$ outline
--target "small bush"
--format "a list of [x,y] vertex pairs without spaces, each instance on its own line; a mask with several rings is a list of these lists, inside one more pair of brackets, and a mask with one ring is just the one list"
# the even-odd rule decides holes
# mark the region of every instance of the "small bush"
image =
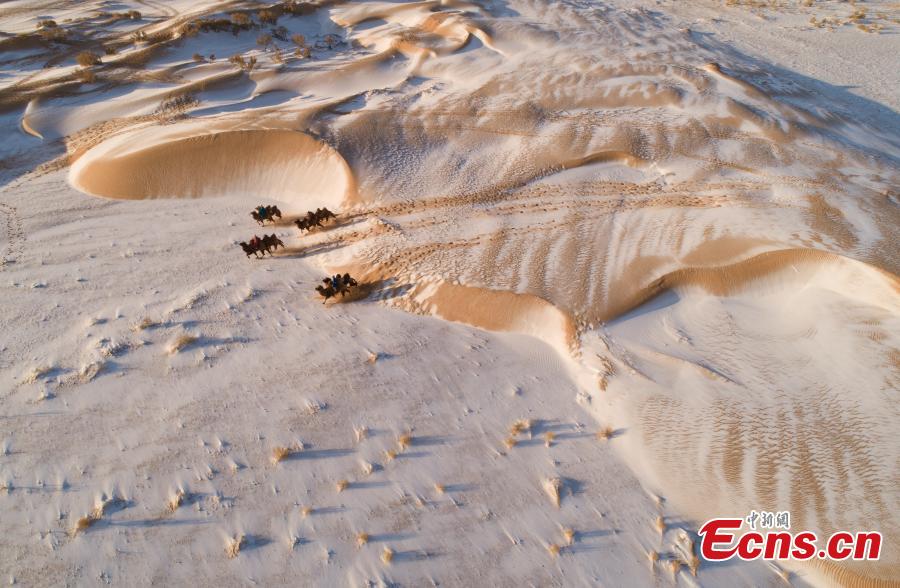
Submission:
[[260,10],[257,15],[261,23],[272,24],[277,24],[278,19],[280,15],[274,10],[268,9]]
[[230,16],[230,20],[232,24],[242,28],[248,27],[252,24],[252,20],[247,14],[241,13],[232,13]]
[[230,559],[236,558],[245,542],[245,535],[240,534],[227,540],[225,548],[226,556]]
[[305,36],[299,33],[292,35],[291,40],[299,47],[304,47],[306,44]]
[[157,114],[166,115],[179,114],[200,103],[193,94],[182,94],[168,99],[162,102],[156,112]]
[[205,59],[202,55],[198,53],[194,53],[192,57],[193,61],[196,62],[203,62],[206,60]]
[[55,20],[49,19],[38,20],[36,27],[39,29],[46,29],[59,27]]
[[230,62],[242,69],[249,72],[255,67],[257,61],[255,56],[252,56],[246,59],[240,54],[236,54],[228,58]]
[[291,448],[280,446],[282,447],[275,447],[273,450],[272,457],[271,459],[273,464],[277,464],[290,456],[293,452]]
[[142,19],[142,15],[140,11],[136,10],[130,10],[127,14],[130,19],[134,20],[138,20]]
[[76,60],[77,64],[83,67],[88,67],[101,64],[101,59],[99,55],[93,52],[89,51],[83,51],[76,56]]
[[261,46],[266,47],[272,43],[272,35],[265,33],[258,35],[256,43]]
[[176,354],[198,340],[198,337],[188,334],[183,334],[170,342],[167,347],[168,354]]
[[596,432],[596,436],[598,440],[606,441],[610,439],[614,436],[614,430],[608,426]]

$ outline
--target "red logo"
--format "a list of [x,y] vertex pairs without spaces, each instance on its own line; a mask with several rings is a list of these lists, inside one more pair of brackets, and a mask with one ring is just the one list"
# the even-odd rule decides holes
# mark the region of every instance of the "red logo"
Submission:
[[724,561],[736,556],[743,560],[807,560],[815,558],[837,560],[877,560],[881,556],[882,534],[876,531],[856,532],[839,531],[831,535],[821,548],[817,547],[818,538],[815,532],[807,531],[795,533],[785,530],[756,531],[752,523],[750,531],[740,532],[745,520],[737,518],[723,518],[709,520],[698,532],[701,538],[700,547],[702,557],[710,561]]

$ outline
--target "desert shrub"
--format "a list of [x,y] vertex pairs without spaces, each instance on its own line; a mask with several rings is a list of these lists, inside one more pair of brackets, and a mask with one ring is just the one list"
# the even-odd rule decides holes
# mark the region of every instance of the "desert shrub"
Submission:
[[115,55],[117,52],[116,48],[111,46],[105,46],[104,49],[104,53],[107,55]]
[[173,355],[183,350],[198,340],[198,337],[185,333],[172,340],[167,346],[168,353]]
[[192,57],[193,61],[198,62],[203,62],[205,61],[204,57],[200,54],[198,53],[194,53]]
[[93,52],[89,51],[82,51],[76,56],[76,60],[77,64],[83,67],[89,67],[95,65],[101,64],[101,59],[99,55]]
[[261,46],[267,47],[268,45],[272,43],[272,35],[264,33],[257,36],[256,43]]
[[246,59],[240,54],[235,54],[229,58],[229,61],[242,69],[246,71],[251,71],[255,66],[257,62],[256,57],[252,56]]
[[298,47],[295,51],[295,56],[302,58],[309,58],[311,54],[310,47]]
[[272,24],[277,24],[277,21],[280,15],[276,10],[268,9],[260,10],[257,15],[261,23]]
[[67,38],[68,34],[67,30],[61,27],[52,27],[50,28],[45,28],[38,30],[38,35],[43,39],[47,41],[60,41]]
[[[158,114],[168,115],[182,112],[200,103],[195,96],[191,94],[180,94],[182,95],[175,96],[163,101],[157,111]],[[192,340],[196,340],[195,336]]]
[[247,27],[253,23],[250,18],[247,14],[241,13],[231,13],[230,18],[232,24],[242,28]]
[[138,20],[142,19],[142,15],[140,11],[136,10],[130,10],[127,14],[130,19],[134,20]]
[[38,21],[36,25],[38,29],[44,29],[55,28],[59,25],[54,20],[50,19],[43,19]]
[[302,47],[306,45],[305,35],[299,34],[296,34],[292,35],[291,39],[298,47]]
[[157,44],[166,42],[174,38],[173,33],[163,31],[147,36],[145,34],[145,40],[150,44]]

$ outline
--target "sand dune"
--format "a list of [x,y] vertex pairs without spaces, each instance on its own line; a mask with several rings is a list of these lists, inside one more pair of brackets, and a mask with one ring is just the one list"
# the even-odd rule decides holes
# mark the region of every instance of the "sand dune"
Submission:
[[277,130],[235,130],[175,139],[160,144],[140,147],[123,153],[122,145],[142,142],[139,136],[118,136],[87,152],[72,166],[71,179],[74,185],[87,193],[113,198],[134,199],[176,197],[190,198],[240,193],[259,199],[276,199],[301,209],[322,206],[341,208],[353,204],[353,174],[339,155],[328,146],[303,133]]
[[897,549],[889,546],[900,531],[890,512],[896,480],[897,444],[891,440],[898,413],[890,394],[900,382],[896,354],[900,309],[900,282],[897,277],[848,259],[811,251],[781,251],[764,254],[728,267],[680,270],[653,283],[647,292],[665,288],[667,292],[609,323],[599,332],[584,335],[585,346],[611,350],[617,372],[601,405],[622,411],[636,434],[624,444],[647,464],[648,475],[685,511],[701,519],[715,511],[787,507],[798,525],[828,535],[839,529],[877,526],[885,536],[886,550],[881,561],[821,567],[821,573],[852,585],[893,581],[897,573]]

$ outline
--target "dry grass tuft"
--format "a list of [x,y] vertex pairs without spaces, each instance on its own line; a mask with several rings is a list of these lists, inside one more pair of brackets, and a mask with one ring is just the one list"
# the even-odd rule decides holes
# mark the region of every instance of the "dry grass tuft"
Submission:
[[533,422],[529,419],[519,419],[512,424],[510,428],[510,435],[515,436],[528,431],[530,437]]
[[368,437],[369,433],[369,429],[365,426],[359,426],[354,428],[354,432],[357,444],[361,442]]
[[300,508],[301,515],[304,519],[305,518],[309,517],[313,512],[313,508],[308,506],[304,506]]
[[133,326],[132,330],[136,332],[152,328],[152,327],[157,326],[158,323],[148,317],[145,317],[138,323]]
[[411,434],[407,432],[399,436],[397,440],[400,450],[404,451],[412,444],[413,438]]
[[340,493],[347,489],[349,486],[349,481],[345,479],[341,479],[343,480],[339,480],[336,484],[336,489],[338,493]]
[[544,434],[545,445],[547,448],[551,447],[555,439],[556,435],[554,432],[550,431],[549,431]]
[[193,335],[185,333],[177,337],[170,342],[167,347],[167,351],[171,356],[181,351],[197,341],[199,338]]
[[700,560],[698,556],[692,553],[687,564],[689,569],[692,576],[697,577],[700,565]]
[[98,502],[90,513],[78,519],[74,527],[71,532],[72,537],[77,534],[86,530],[101,519],[105,513],[106,508],[119,500],[114,497],[102,499]]
[[368,543],[370,538],[369,533],[361,532],[356,535],[356,543],[358,548]]
[[561,552],[561,548],[558,544],[551,543],[547,545],[547,550],[550,554],[551,556],[555,557],[559,556],[560,552]]
[[677,576],[680,571],[683,564],[682,564],[681,560],[677,559],[670,559],[669,562],[669,566],[673,576]]
[[90,514],[82,517],[77,520],[75,525],[71,533],[73,536],[79,533],[85,531],[100,519],[96,518],[92,515],[94,514]]
[[226,556],[230,559],[235,559],[238,555],[245,542],[245,534],[240,534],[236,536],[228,539],[227,538],[225,548]]
[[652,566],[656,564],[658,562],[659,558],[659,554],[658,552],[654,550],[650,550],[647,554],[648,560],[650,561],[651,565]]
[[361,469],[363,474],[367,476],[372,474],[375,468],[373,464],[364,460],[361,464]]
[[554,505],[558,508],[560,507],[563,484],[561,478],[557,477],[549,478],[544,481],[544,488]]
[[381,557],[382,560],[385,565],[390,565],[393,560],[394,556],[394,551],[390,548],[386,546],[383,550]]
[[662,516],[657,516],[655,520],[655,527],[662,536],[665,532],[667,527],[665,522]]
[[79,66],[85,67],[89,67],[94,65],[98,65],[101,63],[101,59],[99,55],[93,52],[89,51],[81,51],[76,57],[76,61]]
[[292,449],[288,447],[280,446],[273,448],[272,456],[271,458],[273,465],[277,464],[287,458],[293,453]]
[[186,496],[186,492],[182,489],[178,489],[170,499],[167,503],[168,510],[171,512],[175,512],[183,503]]
[[576,531],[571,528],[567,527],[562,530],[563,536],[566,542],[566,545],[572,545],[575,541],[576,535]]
[[607,426],[597,432],[596,436],[598,440],[607,441],[613,437],[614,431],[611,427]]
[[504,445],[505,445],[507,449],[511,449],[515,447],[517,445],[518,441],[513,437],[507,437],[504,441]]
[[398,454],[396,450],[390,449],[391,450],[386,450],[384,453],[385,456],[385,460],[389,462],[395,459]]
[[445,486],[441,484],[435,482],[434,486],[435,492],[439,495],[443,495],[445,492]]

